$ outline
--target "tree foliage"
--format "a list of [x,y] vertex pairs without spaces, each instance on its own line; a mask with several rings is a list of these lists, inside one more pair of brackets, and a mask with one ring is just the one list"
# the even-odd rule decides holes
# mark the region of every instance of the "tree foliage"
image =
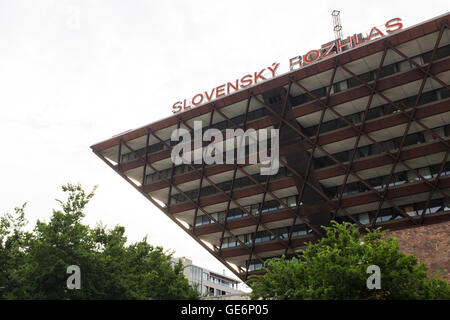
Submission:
[[[249,277],[253,291],[251,295],[251,299],[404,299],[450,299],[450,284],[446,281],[435,276],[429,278],[427,274],[427,267],[423,264],[418,264],[417,258],[399,251],[398,241],[392,237],[386,238],[380,229],[368,230],[364,235],[360,233],[357,227],[349,223],[339,224],[333,221],[331,227],[324,227],[327,235],[314,244],[309,242],[305,250],[299,252],[301,258],[288,260],[284,257],[267,260],[264,268],[265,274]],[[381,289],[367,289],[367,279],[372,275],[366,271],[371,264],[380,267],[381,273]]]
[[[173,269],[171,261],[171,253],[164,251],[162,247],[155,247],[147,243],[147,238],[127,246],[124,226],[118,226],[110,230],[100,224],[93,228],[82,223],[85,207],[93,196],[95,189],[87,195],[80,185],[66,184],[62,190],[68,194],[66,201],[57,200],[62,209],[54,210],[49,222],[38,221],[31,232],[23,231],[27,223],[25,219],[25,205],[15,208],[14,214],[5,214],[0,219],[0,299],[195,299],[199,297],[197,291],[191,287],[183,274],[183,267],[180,261]],[[69,290],[66,284],[67,278],[71,275],[66,273],[69,265],[78,265],[81,271],[81,290]]]

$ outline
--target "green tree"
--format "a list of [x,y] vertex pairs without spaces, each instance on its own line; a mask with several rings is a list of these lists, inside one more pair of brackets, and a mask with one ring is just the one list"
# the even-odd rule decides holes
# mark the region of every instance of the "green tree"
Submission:
[[31,236],[30,233],[23,231],[23,227],[27,224],[24,213],[24,211],[26,204],[21,207],[16,207],[14,210],[14,214],[7,213],[0,218],[0,297],[5,298],[15,298],[14,292],[21,283],[20,278],[17,272],[19,266],[23,265],[25,261],[25,250]]
[[[309,242],[305,250],[299,251],[300,259],[294,258],[288,261],[285,257],[266,260],[264,269],[265,274],[252,276],[248,279],[253,290],[250,296],[254,299],[402,299],[450,299],[450,284],[446,281],[435,276],[430,279],[427,275],[427,267],[423,264],[419,264],[416,257],[400,252],[397,240],[392,237],[384,238],[384,232],[379,229],[372,230],[366,229],[367,233],[361,234],[356,226],[346,222],[341,224],[334,221],[330,227],[324,227],[327,235],[314,244]],[[367,273],[367,269],[371,264],[379,267],[381,271],[381,289],[367,289],[367,278],[372,275]]]
[[[22,231],[26,224],[24,213],[25,206],[15,209],[15,215],[5,214],[0,221],[0,299],[197,299],[199,295],[184,276],[181,261],[172,269],[171,253],[164,251],[162,247],[155,247],[147,243],[147,238],[127,246],[124,227],[120,226],[110,229],[100,225],[92,228],[82,223],[85,207],[94,195],[95,189],[87,195],[80,185],[68,184],[61,189],[68,194],[66,202],[58,200],[62,210],[54,210],[48,223],[38,220],[32,232]],[[69,276],[66,271],[69,265],[78,265],[81,271],[81,290],[69,290],[65,284]]]

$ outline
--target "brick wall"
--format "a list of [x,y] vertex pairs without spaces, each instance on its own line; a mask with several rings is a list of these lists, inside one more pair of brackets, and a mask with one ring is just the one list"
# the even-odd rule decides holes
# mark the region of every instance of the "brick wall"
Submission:
[[446,269],[447,271],[440,275],[450,281],[450,222],[444,222],[435,224],[412,228],[388,232],[388,235],[393,235],[398,239],[400,250],[406,253],[415,255],[419,260],[419,262],[424,263],[428,266],[430,274],[438,270]]

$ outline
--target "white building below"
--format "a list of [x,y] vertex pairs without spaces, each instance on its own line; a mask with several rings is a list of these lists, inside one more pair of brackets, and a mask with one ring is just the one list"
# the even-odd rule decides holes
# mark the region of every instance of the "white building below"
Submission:
[[178,258],[172,258],[172,267],[180,260],[185,267],[184,274],[192,286],[196,286],[199,292],[205,297],[222,297],[229,296],[239,300],[240,298],[245,292],[238,289],[238,284],[241,282],[231,278],[192,264],[192,260],[183,257]]

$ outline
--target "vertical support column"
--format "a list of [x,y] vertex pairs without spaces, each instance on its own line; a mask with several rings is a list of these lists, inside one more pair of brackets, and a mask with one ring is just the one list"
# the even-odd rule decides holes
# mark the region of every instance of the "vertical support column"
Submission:
[[[170,184],[168,195],[167,206],[170,210],[171,203],[172,187],[173,184],[174,170],[175,165],[172,161],[171,169]],[[181,122],[180,118],[178,118],[177,129],[179,129],[181,124]]]
[[145,160],[143,170],[142,182],[141,186],[144,191],[144,186],[146,183],[146,173],[148,158],[148,152],[150,133],[150,129],[147,130],[146,139],[145,156]]
[[120,139],[119,142],[118,149],[118,153],[117,164],[118,168],[121,168],[122,152],[122,139]]
[[[197,199],[196,201],[199,206],[200,204],[200,200],[202,189],[203,181],[205,174],[205,162],[203,159],[202,161],[201,175],[200,179],[197,197]],[[192,227],[194,231],[196,226],[196,221],[198,213],[198,206],[195,210],[193,222]],[[209,122],[209,129],[211,126],[213,121],[214,115],[214,111],[215,111],[214,107],[212,107],[210,113],[211,111],[211,114]],[[203,144],[202,147],[203,149]]]

